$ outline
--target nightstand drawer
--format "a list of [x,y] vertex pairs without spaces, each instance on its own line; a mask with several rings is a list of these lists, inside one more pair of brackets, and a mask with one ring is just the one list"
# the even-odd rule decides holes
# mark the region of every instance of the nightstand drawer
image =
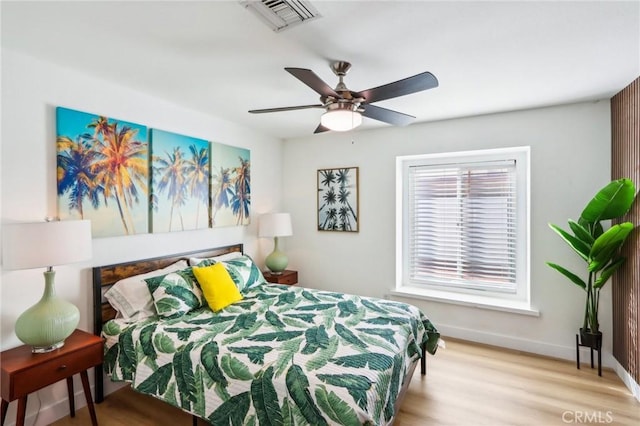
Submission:
[[293,271],[292,270],[293,273],[288,274],[284,274],[279,278],[277,282],[281,284],[285,284],[289,285],[296,284],[298,281],[297,272]]
[[[11,378],[11,387],[9,391],[9,395],[2,395],[10,401],[21,397],[49,385],[86,370],[102,362],[102,342],[100,341],[95,344],[78,349],[74,351],[57,356],[26,369],[14,372]],[[37,353],[34,357],[43,356]]]
[[297,284],[298,280],[298,275],[297,271],[291,270],[286,270],[279,274],[274,274],[268,271],[265,272],[264,275],[265,278],[268,282],[273,283],[289,285],[293,285]]

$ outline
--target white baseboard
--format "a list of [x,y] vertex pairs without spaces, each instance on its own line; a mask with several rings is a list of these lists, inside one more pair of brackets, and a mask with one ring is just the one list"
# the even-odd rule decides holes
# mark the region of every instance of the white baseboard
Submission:
[[[446,343],[446,335],[454,338],[506,348],[562,359],[575,361],[575,346],[570,346],[556,345],[528,339],[524,339],[511,336],[464,328],[438,323],[438,330],[443,335]],[[602,350],[602,366],[614,369],[617,362],[609,352]],[[588,348],[581,348],[581,361],[587,361],[589,358]]]
[[640,401],[640,386],[634,379],[622,366],[618,361],[614,359],[615,365],[614,369],[618,375],[632,393],[636,400]]

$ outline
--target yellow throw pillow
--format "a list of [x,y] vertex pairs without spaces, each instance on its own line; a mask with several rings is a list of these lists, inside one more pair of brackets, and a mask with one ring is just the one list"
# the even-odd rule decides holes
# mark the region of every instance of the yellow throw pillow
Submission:
[[231,277],[225,268],[220,262],[216,264],[204,267],[193,267],[193,272],[203,292],[205,298],[210,308],[216,312],[231,304],[243,299],[242,293],[240,293]]

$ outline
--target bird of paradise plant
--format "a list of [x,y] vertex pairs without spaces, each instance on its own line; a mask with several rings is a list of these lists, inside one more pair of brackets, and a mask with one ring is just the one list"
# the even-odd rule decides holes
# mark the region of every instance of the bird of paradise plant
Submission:
[[619,179],[611,182],[600,190],[586,206],[577,222],[570,219],[568,223],[572,232],[566,231],[554,224],[548,224],[586,263],[587,271],[586,281],[578,275],[555,263],[547,262],[550,267],[558,271],[576,285],[586,292],[586,299],[583,326],[581,330],[581,337],[584,343],[585,335],[600,335],[598,316],[600,291],[616,270],[620,268],[626,259],[620,254],[620,250],[627,238],[634,228],[632,222],[623,222],[612,225],[608,230],[604,231],[602,221],[621,218],[630,210],[635,198],[635,187],[632,181],[628,179]]

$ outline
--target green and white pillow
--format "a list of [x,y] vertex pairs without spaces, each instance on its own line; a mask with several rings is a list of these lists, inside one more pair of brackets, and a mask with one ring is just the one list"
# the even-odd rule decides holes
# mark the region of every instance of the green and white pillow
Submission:
[[217,263],[222,263],[239,290],[243,292],[252,287],[266,282],[261,271],[253,261],[249,255],[243,255],[242,256],[227,260],[221,261],[216,261],[209,259],[205,259],[198,264],[199,267],[208,266]]
[[160,317],[169,318],[176,318],[201,307],[206,303],[202,292],[193,273],[191,268],[186,268],[169,274],[145,279],[149,290],[152,296],[157,313]]
[[234,259],[221,262],[226,268],[239,290],[242,292],[252,287],[266,282],[261,271],[249,256],[245,255],[244,256]]

